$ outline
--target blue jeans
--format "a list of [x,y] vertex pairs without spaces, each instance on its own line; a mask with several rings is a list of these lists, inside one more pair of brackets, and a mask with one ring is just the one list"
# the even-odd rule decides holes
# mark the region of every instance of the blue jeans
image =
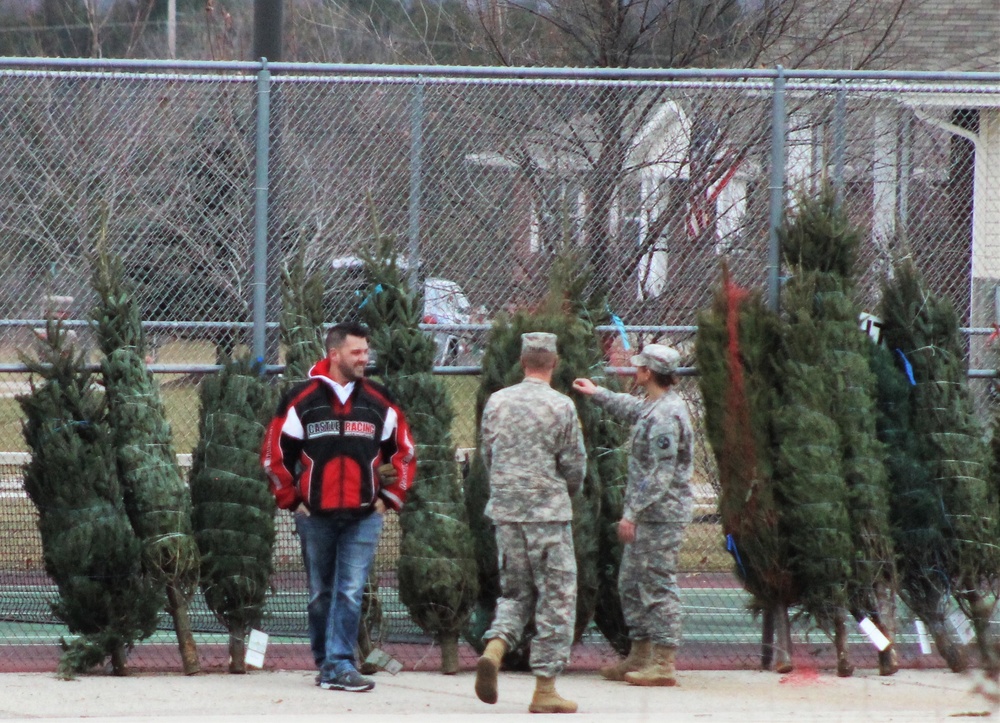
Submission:
[[300,538],[309,587],[308,621],[311,649],[323,680],[332,679],[349,667],[356,668],[355,649],[360,623],[362,599],[366,581],[373,561],[383,522],[383,514],[373,513],[362,519],[346,519],[316,514],[310,516],[295,514],[295,523]]

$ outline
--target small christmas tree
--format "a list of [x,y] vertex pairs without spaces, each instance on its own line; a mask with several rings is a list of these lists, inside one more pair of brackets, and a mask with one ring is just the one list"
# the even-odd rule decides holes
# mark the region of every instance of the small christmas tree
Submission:
[[[609,540],[608,526],[621,516],[621,491],[626,477],[625,456],[621,449],[627,431],[609,419],[601,409],[570,394],[576,403],[587,449],[588,465],[582,492],[573,497],[573,534],[578,576],[576,636],[594,619],[617,650],[627,652],[628,640],[617,592],[617,575],[621,554],[620,544]],[[476,413],[477,430],[486,401],[492,393],[524,379],[520,364],[521,334],[536,331],[557,334],[560,360],[552,380],[552,388],[569,395],[572,383],[577,376],[603,378],[603,357],[591,320],[595,304],[582,301],[587,279],[573,255],[562,256],[552,273],[551,288],[543,307],[534,313],[521,311],[508,318],[501,315],[493,324],[483,359]],[[489,495],[488,477],[478,447],[465,485],[466,503],[476,543],[476,556],[480,580],[480,599],[467,635],[474,645],[480,645],[500,595],[496,547],[491,525],[483,514]],[[508,665],[513,668],[524,662],[530,637],[530,631],[523,647],[509,655]],[[618,507],[601,513],[606,488],[608,501]],[[615,388],[613,381],[604,384]]]
[[222,370],[202,381],[200,392],[201,403],[200,432],[189,480],[193,505],[192,521],[202,560],[201,583],[207,605],[229,632],[230,673],[245,673],[246,635],[261,621],[272,568],[272,552],[275,539],[274,513],[275,503],[259,461],[259,452],[266,426],[276,404],[273,388],[261,375],[259,367],[244,360],[229,360],[220,349],[219,358]]
[[56,322],[49,321],[41,363],[23,358],[30,370],[45,381],[41,386],[32,386],[32,393],[17,399],[25,414],[24,437],[32,455],[24,474],[25,489],[38,510],[45,567],[60,593],[52,611],[78,638],[65,645],[58,672],[66,678],[86,671],[110,658],[114,675],[126,675],[128,650],[155,631],[162,596],[142,571],[142,544],[133,531],[126,514],[117,475],[114,449],[100,397],[94,392],[93,376],[85,370],[85,358],[66,345],[63,331]]
[[324,316],[322,303],[325,285],[321,274],[308,274],[305,266],[304,251],[301,247],[295,254],[290,255],[290,261],[282,270],[282,307],[280,325],[280,339],[284,348],[285,362],[284,382],[286,386],[306,379],[310,368],[326,355],[323,333]]
[[434,339],[419,329],[421,301],[402,278],[392,246],[392,237],[378,233],[376,225],[377,253],[365,262],[371,290],[361,312],[371,328],[378,375],[395,396],[409,422],[417,450],[417,483],[410,491],[400,516],[402,536],[398,566],[399,594],[414,620],[423,630],[433,635],[441,649],[441,673],[458,673],[458,638],[466,625],[478,591],[472,540],[465,512],[451,432],[453,410],[444,385],[432,372],[435,354]]
[[897,557],[900,597],[913,614],[923,621],[931,635],[939,653],[954,672],[962,672],[969,666],[964,649],[953,637],[945,613],[944,601],[949,598],[948,579],[938,572],[940,551],[948,547],[944,532],[947,526],[936,485],[922,459],[920,443],[911,423],[911,384],[907,375],[897,366],[890,351],[882,345],[871,345],[870,365],[877,381],[878,433],[887,450],[886,466],[890,483],[890,521]]
[[[888,348],[901,360],[913,382],[910,391],[910,425],[918,441],[919,456],[935,487],[931,493],[944,515],[944,524],[940,531],[946,544],[934,551],[936,563],[925,571],[927,576],[940,575],[965,615],[972,621],[984,666],[994,674],[1000,669],[1000,662],[990,629],[990,606],[986,595],[1000,582],[1000,548],[996,546],[995,531],[1000,513],[996,494],[989,479],[990,456],[982,425],[975,416],[967,383],[967,372],[957,317],[950,303],[929,292],[910,261],[897,266],[893,280],[884,286],[882,303],[883,335]],[[927,536],[928,544],[940,539],[936,532]]]
[[[296,383],[306,380],[312,366],[327,356],[324,333],[324,305],[325,283],[321,273],[308,273],[305,261],[305,247],[301,244],[295,253],[289,255],[290,261],[282,270],[282,307],[279,332],[285,355],[285,367],[281,386],[286,389]],[[374,647],[373,635],[381,629],[381,606],[378,597],[377,579],[373,572],[366,583],[362,598],[362,614],[358,637],[362,673],[371,674],[378,671],[376,667],[363,662]],[[308,577],[308,564],[305,571]]]
[[172,435],[156,385],[145,364],[145,340],[136,303],[124,287],[121,260],[101,250],[94,263],[93,285],[99,296],[99,303],[93,311],[99,345],[104,355],[101,363],[119,475],[124,495],[125,507],[134,530],[143,542],[143,568],[166,588],[167,608],[173,619],[185,675],[197,673],[200,667],[188,613],[189,602],[197,587],[200,559],[191,524],[191,501],[189,491],[178,466],[172,443]]

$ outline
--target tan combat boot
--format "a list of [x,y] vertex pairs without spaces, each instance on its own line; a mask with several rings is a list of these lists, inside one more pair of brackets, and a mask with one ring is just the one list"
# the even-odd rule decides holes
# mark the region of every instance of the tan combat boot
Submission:
[[483,654],[477,662],[475,686],[477,697],[482,701],[489,704],[496,704],[498,697],[497,683],[498,673],[502,659],[508,649],[506,644],[500,637],[489,640]]
[[615,681],[624,681],[626,673],[640,670],[647,665],[651,654],[652,645],[649,639],[633,640],[627,657],[612,665],[602,667],[599,672],[604,679]]
[[555,690],[555,677],[536,676],[536,688],[531,702],[529,706],[529,713],[575,713],[577,709],[577,703],[563,698]]
[[625,681],[632,685],[645,686],[676,686],[675,664],[676,656],[676,646],[654,645],[649,663],[639,671],[625,673]]

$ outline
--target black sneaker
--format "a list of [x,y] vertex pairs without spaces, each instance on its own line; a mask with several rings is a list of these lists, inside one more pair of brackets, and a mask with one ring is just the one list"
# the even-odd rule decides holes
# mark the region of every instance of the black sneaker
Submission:
[[372,680],[363,676],[355,668],[348,668],[330,680],[321,680],[320,687],[325,690],[340,690],[352,692],[365,692],[373,689],[375,684]]

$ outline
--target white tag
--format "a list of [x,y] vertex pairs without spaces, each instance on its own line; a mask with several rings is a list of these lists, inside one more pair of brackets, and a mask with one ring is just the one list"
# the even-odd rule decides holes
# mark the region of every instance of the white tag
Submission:
[[950,612],[947,617],[952,626],[962,642],[967,645],[973,641],[975,636],[972,627],[971,621],[962,614],[960,610],[955,609]]
[[404,667],[401,663],[382,650],[377,648],[372,650],[364,661],[388,672],[394,676]]
[[864,617],[858,623],[860,629],[869,639],[874,646],[881,652],[888,648],[891,643],[872,621],[868,617]]
[[932,654],[931,641],[924,623],[921,619],[916,619],[914,622],[920,650],[922,654],[927,655]]
[[257,668],[263,668],[265,654],[269,636],[264,632],[253,629],[248,637],[245,658],[246,665]]

